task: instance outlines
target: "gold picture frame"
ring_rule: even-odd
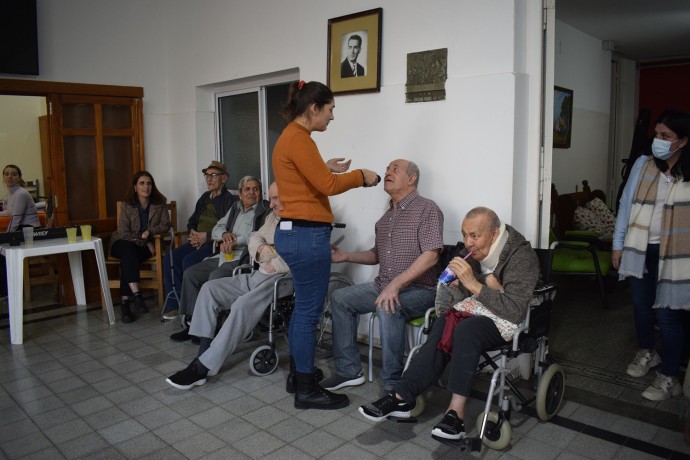
[[[372,92],[380,92],[382,7],[328,20],[328,59],[327,84],[334,94],[348,94]]]

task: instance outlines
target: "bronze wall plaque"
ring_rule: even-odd
[[[445,100],[445,82],[447,78],[447,48],[413,53],[408,53],[407,58],[407,67],[406,100],[407,103]]]

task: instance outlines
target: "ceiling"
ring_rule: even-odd
[[[631,59],[639,61],[649,61],[690,57],[690,0],[556,0],[556,18],[582,32],[604,41],[613,41],[613,51]]]

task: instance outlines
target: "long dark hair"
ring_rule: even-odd
[[[690,181],[690,114],[679,110],[669,109],[663,112],[656,122],[656,124],[663,124],[676,134],[678,139],[687,138],[686,145],[681,148],[681,153],[678,160],[671,169],[671,175],[677,178],[682,178],[683,183]],[[665,160],[660,160],[654,156],[655,165],[662,172],[668,171],[668,166]]]
[[[162,205],[167,203],[167,198],[162,194],[158,190],[153,177],[148,171],[140,171],[135,173],[133,177],[131,186],[126,193],[123,200],[128,203],[134,206],[138,206],[139,204],[138,197],[135,190],[138,179],[144,176],[149,177],[152,183],[152,187],[150,199],[150,204]]]
[[[18,182],[21,187],[25,187],[27,183],[23,180],[22,175],[21,169],[16,165],[12,164],[7,164],[3,169],[3,175],[7,168],[12,168],[16,170],[19,177],[19,182]]]
[[[283,108],[282,115],[285,122],[289,123],[299,116],[305,113],[313,102],[320,109],[327,104],[333,101],[334,97],[332,91],[325,85],[319,82],[313,81],[306,83],[303,81],[297,81],[290,84],[288,99]]]

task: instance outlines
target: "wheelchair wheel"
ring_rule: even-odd
[[[547,421],[554,417],[560,408],[563,400],[565,388],[565,375],[561,366],[557,364],[550,364],[547,368],[538,384],[536,399],[536,408],[539,418],[544,421]]]
[[[327,334],[328,329],[330,329],[332,316],[330,306],[330,297],[332,292],[343,287],[351,286],[352,283],[346,276],[339,273],[332,273],[329,280],[328,293],[325,299],[322,316],[316,334],[316,345],[315,354],[317,358],[326,359],[332,357],[332,339],[330,334]]]
[[[250,368],[253,373],[258,376],[263,376],[268,375],[274,372],[278,365],[278,353],[268,345],[264,345],[257,348],[252,354],[249,361]]]
[[[424,395],[420,395],[416,397],[416,403],[415,407],[411,411],[411,417],[417,417],[423,413],[425,409],[426,403],[426,401]]]
[[[482,440],[483,444],[492,449],[497,450],[501,450],[507,447],[510,443],[512,435],[512,428],[509,422],[505,420],[498,426],[499,417],[496,412],[489,412],[488,414],[484,436]],[[476,424],[477,434],[478,436],[481,431],[482,423],[483,422],[484,412],[479,414]]]

